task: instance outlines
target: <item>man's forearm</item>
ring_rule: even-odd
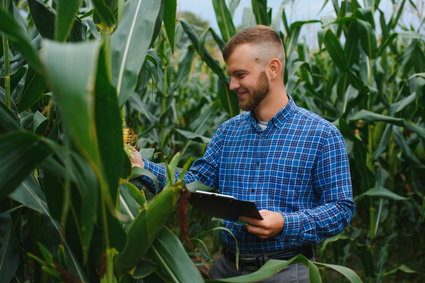
[[[296,244],[301,244],[318,243],[329,237],[337,234],[343,231],[343,230],[349,222],[354,212],[355,203],[351,200],[343,200],[325,204],[312,209],[308,209],[291,213],[282,213],[285,223],[281,234],[280,235],[284,240]]]
[[[153,162],[146,160],[144,162],[144,168],[155,176],[157,180],[157,182],[148,176],[144,175],[139,177],[139,180],[143,182],[146,186],[148,186],[151,191],[161,191],[165,185],[166,181],[166,170],[164,165],[157,164]]]

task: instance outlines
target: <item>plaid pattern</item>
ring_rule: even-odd
[[[212,139],[203,157],[194,162],[189,172],[185,175],[184,180],[188,183],[198,180],[208,186],[218,188],[222,194],[231,195],[239,199],[255,202],[259,210],[264,209],[282,213],[284,220],[284,228],[280,234],[271,239],[261,240],[248,233],[241,224],[225,220],[225,227],[229,228],[237,238],[241,252],[246,253],[272,252],[295,248],[307,244],[317,243],[342,231],[349,222],[354,212],[355,205],[353,201],[349,166],[343,138],[335,126],[313,113],[296,106],[291,97],[288,105],[283,109],[269,122],[266,130],[261,131],[252,113],[244,113],[227,121],[221,125]],[[155,174],[163,185],[165,179],[165,168],[146,160],[145,168]],[[232,248],[235,244],[233,237],[228,232],[223,232],[223,240],[226,245]]]

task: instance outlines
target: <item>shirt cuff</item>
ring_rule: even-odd
[[[295,238],[299,236],[301,232],[302,226],[302,216],[298,213],[281,213],[283,217],[284,221],[284,226],[281,233],[280,232],[281,239],[288,238]]]
[[[157,179],[158,180],[154,180],[148,176],[144,175],[140,176],[140,180],[147,185],[150,189],[154,191],[158,191],[162,190],[163,186],[165,185],[166,177],[166,171],[164,167],[148,160],[144,160],[144,169],[152,173]]]

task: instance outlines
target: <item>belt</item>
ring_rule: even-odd
[[[269,259],[288,260],[300,254],[303,255],[309,259],[313,258],[314,254],[314,245],[306,245],[292,250],[288,250],[280,252],[259,254],[251,256],[247,255],[239,255],[239,270],[249,271],[253,271],[257,270],[266,263]],[[224,245],[223,255],[232,262],[235,263],[235,259],[236,257],[235,252],[225,246]]]

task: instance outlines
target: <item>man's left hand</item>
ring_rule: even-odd
[[[259,212],[263,218],[263,220],[253,218],[245,217],[240,217],[239,220],[249,223],[244,225],[248,232],[253,234],[257,236],[258,238],[262,239],[266,239],[271,238],[278,234],[282,231],[284,225],[284,221],[283,217],[280,213],[267,210],[260,210]]]

